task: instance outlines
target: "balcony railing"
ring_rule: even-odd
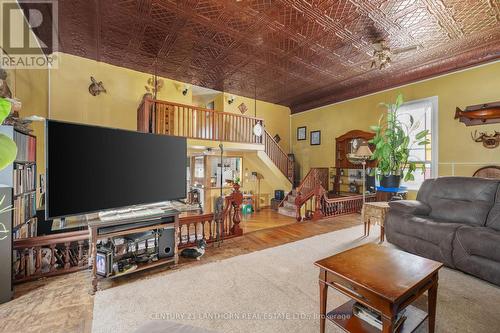
[[[144,102],[143,107],[139,109],[138,116],[138,131],[184,137],[194,139],[235,142],[241,143],[262,144],[262,137],[256,136],[253,132],[254,127],[258,122],[263,126],[263,120],[259,118],[218,111],[187,105],[165,101],[146,99]]]

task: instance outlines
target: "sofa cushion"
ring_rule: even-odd
[[[480,227],[462,226],[457,230],[454,241],[453,248],[453,260],[457,268],[463,271],[500,286],[500,232],[490,228],[484,227]]]
[[[431,211],[430,206],[423,202],[415,200],[395,200],[397,201],[392,201],[388,203],[391,210],[395,210],[400,211],[404,213],[415,215],[429,215],[430,211]]]
[[[485,225],[490,210],[494,203],[499,181],[497,180],[467,177],[443,177],[435,180],[432,187],[432,192],[429,197],[429,204],[431,208],[430,216],[438,220],[474,225]]]
[[[385,222],[385,229],[388,241],[392,243],[394,239],[405,239],[401,237],[392,237],[392,235],[403,235],[411,238],[411,242],[402,244],[394,243],[407,251],[429,258],[440,261],[451,267],[454,267],[452,256],[452,245],[455,232],[461,225],[457,223],[450,223],[433,219],[429,217],[420,217],[394,210],[389,210]],[[439,255],[435,252],[439,248]],[[431,244],[434,246],[429,246],[425,244]]]
[[[428,179],[423,182],[418,191],[417,195],[416,200],[427,204],[429,203],[429,198],[432,193],[432,189],[435,179]]]
[[[464,254],[472,256],[477,256],[487,258],[499,262],[500,266],[500,232],[490,228],[482,227],[462,226],[457,231],[455,236],[454,247],[458,249],[461,248],[464,250]],[[456,260],[459,261],[461,258],[457,256]]]
[[[498,231],[500,231],[500,184],[497,191],[495,203],[491,209],[488,215],[486,226],[487,226]]]

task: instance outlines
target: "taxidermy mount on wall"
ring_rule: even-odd
[[[500,144],[500,132],[495,131],[494,134],[489,135],[487,132],[480,132],[478,137],[477,132],[476,130],[473,135],[471,131],[471,136],[474,141],[477,142],[482,142],[482,143],[485,148],[492,149],[498,147]]]
[[[93,96],[96,96],[103,92],[104,93],[106,93],[107,92],[103,85],[102,81],[98,82],[96,81],[94,77],[91,76],[90,78],[92,83],[90,84],[88,89],[90,94]]]

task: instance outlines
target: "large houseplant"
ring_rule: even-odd
[[[397,111],[403,103],[403,95],[399,94],[394,104],[381,103],[388,111],[382,114],[377,125],[371,126],[371,130],[375,132],[375,137],[369,141],[376,147],[372,157],[377,161],[377,168],[372,171],[380,177],[380,183],[382,187],[399,187],[401,178],[405,181],[409,181],[414,180],[414,173],[417,167],[416,163],[409,160],[410,156],[410,149],[415,145],[425,145],[429,143],[427,136],[429,132],[428,130],[417,131],[420,125],[410,113],[398,113]],[[425,169],[425,165],[422,165],[422,173]]]

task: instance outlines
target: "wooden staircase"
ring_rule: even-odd
[[[297,206],[295,203],[295,201],[297,197],[297,193],[296,189],[294,189],[289,193],[287,194],[285,198],[280,204],[278,208],[278,213],[282,214],[283,215],[291,217],[296,218],[297,210]]]
[[[304,178],[298,187],[287,194],[285,198],[280,204],[278,208],[278,213],[288,216],[295,217],[297,221],[310,220],[318,220],[324,218],[356,213],[361,212],[363,204],[363,195],[358,195],[330,198],[328,196],[328,168],[312,168]],[[366,202],[376,201],[375,194],[366,194],[365,198]]]
[[[278,207],[278,212],[283,215],[294,217],[299,219],[300,214],[300,210],[303,204],[303,201],[306,201],[315,195],[315,193],[319,188],[328,189],[328,175],[329,171],[328,168],[311,168],[299,185],[299,186],[288,193]],[[306,207],[306,212],[314,210],[313,207]]]

